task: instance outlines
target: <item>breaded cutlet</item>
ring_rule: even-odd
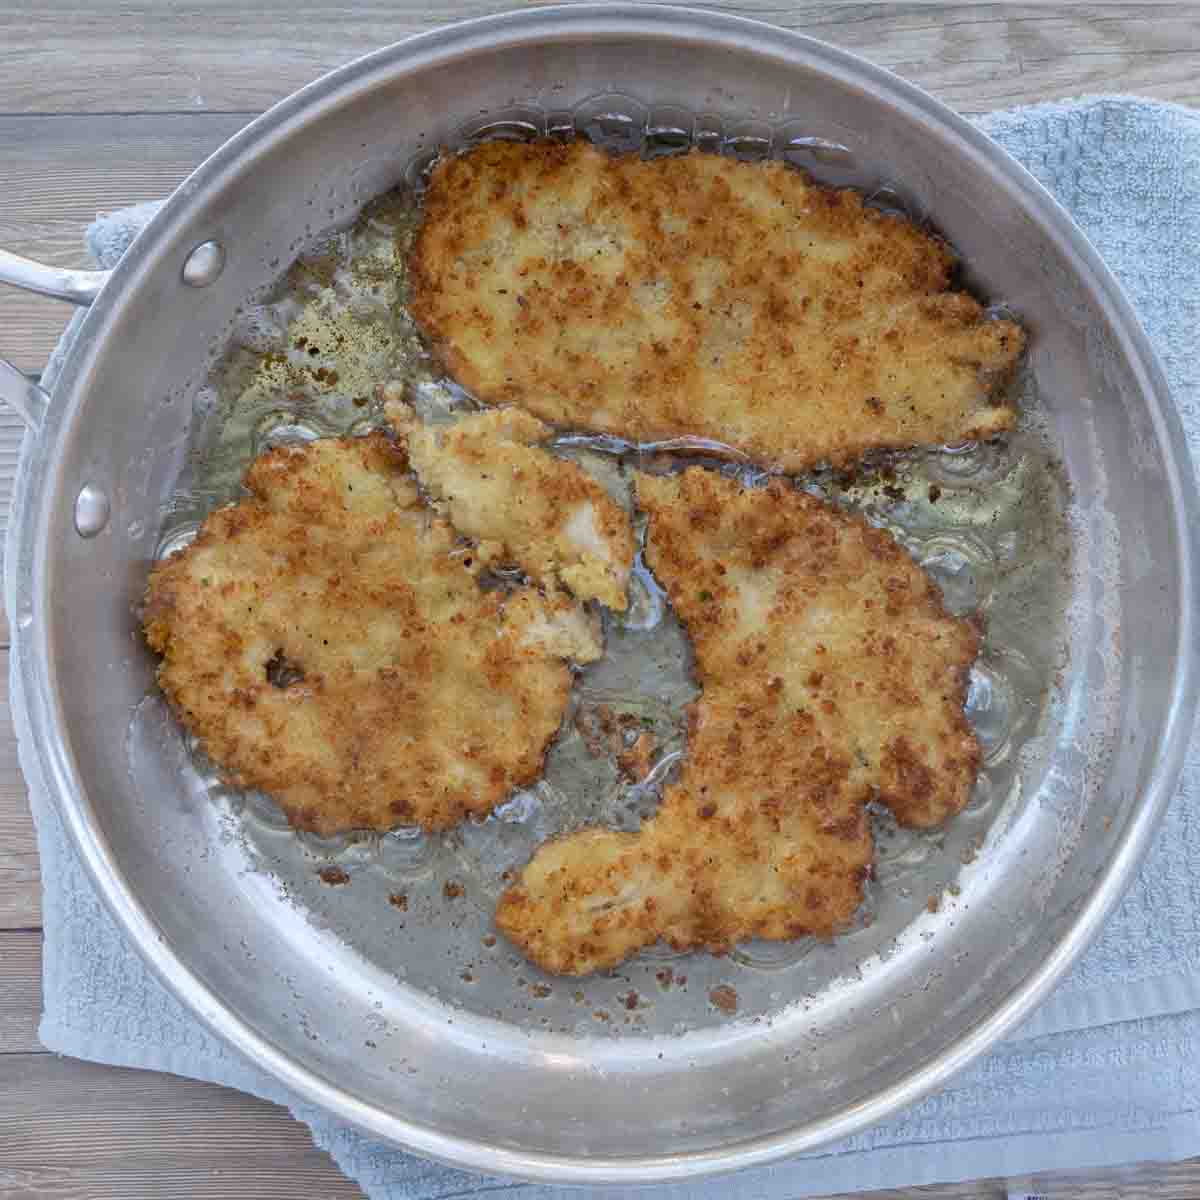
[[[194,542],[151,571],[143,623],[148,643],[163,657],[157,676],[167,699],[235,786],[260,789],[277,800],[293,825],[325,835],[356,828],[387,829],[404,823],[442,830],[470,814],[484,814],[541,773],[544,750],[560,725],[571,683],[567,658],[588,661],[601,653],[595,628],[575,602],[524,588],[508,594],[480,589],[470,549],[420,499],[402,449],[379,433],[357,439],[328,439],[273,449],[255,460],[244,479],[249,496],[208,516]]]
[[[577,464],[555,456],[542,446],[553,437],[553,430],[526,412],[512,408],[467,413],[441,425],[422,424],[410,406],[395,401],[386,406],[386,416],[407,447],[410,462],[428,496],[459,532],[477,541],[482,560],[495,565],[516,564],[542,586],[564,587],[581,601],[595,599],[616,611],[624,611],[635,546],[629,515]]]
[[[613,966],[660,938],[678,950],[726,951],[742,940],[829,936],[846,925],[860,903],[873,849],[865,805],[877,798],[906,826],[933,827],[960,810],[971,793],[981,755],[964,713],[967,673],[979,647],[976,627],[945,612],[937,586],[888,533],[779,481],[750,490],[710,470],[695,468],[674,476],[639,476],[637,500],[649,517],[646,558],[692,640],[700,695],[690,711],[688,747],[679,778],[666,786],[659,809],[636,833],[591,828],[543,843],[499,903],[496,926],[541,968],[577,976]]]
[[[955,259],[948,246],[906,218],[868,206],[858,192],[820,186],[803,172],[779,161],[751,163],[700,151],[646,161],[635,154],[611,155],[582,142],[487,142],[437,162],[426,194],[424,217],[411,254],[412,312],[454,377],[484,403],[521,406],[551,425],[645,442],[688,436],[724,443],[773,468],[796,472],[822,462],[843,465],[872,450],[986,438],[1014,427],[1016,412],[1000,394],[1023,349],[1024,331],[1011,320],[991,319],[974,297],[950,288]]]

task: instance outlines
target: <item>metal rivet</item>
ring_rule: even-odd
[[[210,240],[200,244],[193,249],[185,262],[182,273],[183,283],[193,287],[205,287],[214,282],[222,272],[225,259],[224,249],[218,242]]]
[[[100,533],[108,523],[111,511],[110,502],[105,492],[94,484],[87,484],[80,491],[75,502],[74,515],[75,528],[81,537],[90,538]]]

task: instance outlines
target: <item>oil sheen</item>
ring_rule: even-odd
[[[627,613],[605,615],[605,658],[578,672],[570,706],[539,783],[514,795],[489,818],[434,837],[413,829],[325,840],[291,831],[270,798],[233,792],[187,739],[194,785],[208,791],[221,816],[222,835],[242,845],[248,865],[271,876],[279,896],[403,982],[452,1005],[523,1024],[597,1036],[676,1032],[728,1019],[731,988],[739,1018],[769,1020],[773,1012],[888,957],[933,904],[952,909],[960,878],[1021,802],[1021,777],[1049,718],[1054,674],[1061,665],[1068,552],[1066,488],[1040,431],[1037,392],[1029,375],[1014,382],[1022,417],[1019,431],[997,443],[946,447],[881,458],[850,477],[819,470],[792,482],[891,531],[938,582],[952,613],[981,615],[986,632],[966,705],[984,749],[984,765],[969,808],[941,831],[901,831],[884,811],[874,814],[878,867],[854,929],[830,943],[752,944],[721,960],[652,949],[611,975],[581,982],[549,979],[527,964],[491,930],[495,899],[544,838],[594,822],[632,828],[654,809],[662,786],[686,752],[685,709],[696,694],[687,637],[639,557]],[[408,313],[406,261],[420,215],[420,187],[399,189],[370,203],[351,228],[322,237],[258,302],[246,306],[199,396],[191,460],[163,519],[160,555],[185,545],[207,512],[241,495],[240,480],[251,459],[272,445],[377,429],[387,397],[407,397],[429,421],[475,403],[440,371]],[[766,477],[729,449],[684,441],[644,448],[614,439],[563,435],[556,449],[591,471],[623,504],[630,505],[630,475],[647,454],[705,461],[754,485]],[[622,769],[621,755],[649,745],[648,771]]]

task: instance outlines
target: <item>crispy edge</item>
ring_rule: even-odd
[[[816,207],[843,227],[863,218],[887,227],[900,242],[920,242],[930,257],[912,297],[927,316],[943,321],[947,330],[971,330],[975,338],[979,384],[986,402],[975,406],[970,419],[936,437],[862,436],[807,453],[764,445],[756,439],[732,439],[736,447],[761,460],[794,472],[824,463],[844,467],[868,451],[954,441],[985,440],[1016,428],[1018,410],[1002,392],[1014,375],[1026,344],[1026,333],[1017,322],[998,318],[985,320],[981,305],[967,293],[947,291],[954,257],[942,241],[921,230],[905,218],[866,207],[859,192],[820,184],[802,169],[776,161],[748,164],[696,152],[649,162],[647,168],[671,169],[681,159],[719,159],[727,170],[765,169],[794,177],[813,194]],[[522,155],[531,158],[530,170],[570,171],[579,156],[594,165],[639,162],[639,155],[611,155],[579,140],[573,142],[483,143],[459,155],[445,155],[437,162],[425,201],[425,215],[410,252],[411,311],[451,375],[478,397],[492,404],[519,403],[546,420],[578,425],[594,432],[623,435],[624,431],[607,424],[591,424],[547,402],[540,388],[523,395],[520,386],[493,387],[483,367],[460,349],[440,309],[441,280],[438,243],[444,241],[449,251],[462,250],[467,238],[455,211],[458,195],[470,185],[466,164],[481,158],[492,170],[491,195],[497,206],[523,175]],[[633,436],[650,440],[692,435],[721,440],[721,431],[678,423],[630,431]]]
[[[872,777],[854,780],[848,746],[824,745],[803,721],[789,724],[769,715],[773,699],[781,690],[770,677],[756,682],[757,696],[705,676],[715,670],[705,644],[721,648],[729,633],[710,611],[713,596],[703,584],[718,586],[725,571],[698,572],[689,528],[700,538],[721,526],[729,502],[728,486],[709,473],[693,468],[678,485],[642,477],[638,498],[652,515],[648,556],[694,640],[704,693],[694,707],[689,752],[680,781],[667,789],[659,813],[634,834],[594,828],[545,843],[497,906],[497,926],[545,971],[577,975],[611,967],[660,936],[675,948],[724,952],[746,937],[788,938],[833,934],[858,905],[872,851],[864,806],[874,790],[902,823],[922,827],[939,823],[965,806],[979,766],[979,747],[962,710],[968,669],[978,650],[979,634],[974,624],[948,615],[936,586],[887,533],[774,482],[758,497],[797,508],[815,531],[840,525],[860,541],[864,557],[887,584],[901,575],[918,585],[905,598],[908,616],[933,622],[951,638],[941,666],[947,693],[925,703],[939,706],[947,720],[948,774],[940,790],[928,765],[903,735],[886,745]],[[713,802],[726,753],[749,753],[767,772],[759,782],[770,820],[781,821],[788,801],[772,797],[771,773],[793,771],[791,805],[801,793],[829,838],[826,854],[844,859],[841,872],[815,860],[811,865],[825,876],[817,883],[797,871],[795,907],[777,906],[752,915],[731,911],[710,883],[717,854],[759,858],[761,833],[745,825],[739,842],[737,814],[722,827],[720,805]],[[767,564],[780,530],[741,529],[750,557]],[[688,854],[689,839],[707,825],[713,835],[709,859]],[[795,775],[796,748],[807,737],[814,742],[802,779]],[[638,878],[648,897],[641,906],[622,902]],[[679,914],[670,902],[686,895]],[[886,604],[901,604],[894,588]]]

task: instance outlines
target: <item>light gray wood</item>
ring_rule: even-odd
[[[35,834],[28,806],[27,793],[17,760],[16,741],[12,729],[8,692],[8,650],[0,650],[0,817],[0,930],[27,929],[39,926],[41,919],[40,873]]]
[[[438,5],[407,0],[370,0],[345,8],[312,0],[268,0],[249,6],[235,0],[155,4],[102,0],[82,8],[71,0],[41,0],[39,4],[0,9],[0,43],[18,68],[0,73],[0,112],[258,111],[327,70],[373,49],[456,18],[482,15],[504,7],[487,0],[458,0]],[[1103,88],[1114,83],[1167,99],[1200,99],[1200,22],[1194,5],[829,4],[814,0],[790,4],[727,0],[711,6],[799,30],[864,53],[901,72],[966,112]]]
[[[34,831],[22,783],[6,772],[0,783],[0,930],[33,928],[41,925],[40,873]],[[4,741],[11,742],[11,734]]]
[[[276,1108],[240,1094],[172,1077],[110,1069],[71,1060],[29,1061],[28,1055],[43,1053],[35,1035],[41,1009],[41,937],[38,931],[0,933],[0,1092],[15,1092],[0,1102],[0,1197],[77,1195],[81,1197],[125,1196],[294,1195],[307,1185],[328,1186],[325,1161],[307,1145],[307,1132]],[[1074,1172],[1035,1176],[1023,1181],[1028,1189],[1061,1199],[1195,1200],[1200,1163],[1169,1165],[1145,1164],[1101,1172]],[[870,1200],[998,1200],[1007,1194],[1004,1180],[990,1180],[870,1193]],[[245,1170],[236,1192],[204,1190],[229,1186],[228,1178],[190,1163],[190,1156],[210,1154],[217,1145],[224,1169]],[[261,1179],[276,1157],[284,1160],[277,1193],[261,1190]],[[358,1196],[351,1184],[320,1195]],[[73,1126],[78,1119],[88,1122],[89,1136],[81,1140]],[[103,1097],[99,1129],[95,1109],[98,1093]],[[15,1112],[26,1125],[13,1128],[10,1114]],[[4,1055],[18,1058],[10,1067]],[[136,1161],[132,1171],[123,1160]]]
[[[29,8],[0,8],[0,43],[23,70],[0,72],[0,113],[104,112],[90,119],[44,116],[0,119],[0,246],[57,263],[83,265],[82,230],[97,212],[163,195],[251,115],[340,62],[454,16],[480,15],[494,7],[479,0],[459,0],[449,7],[408,4],[357,4],[352,22],[339,18],[333,5],[273,1],[250,12],[233,3],[155,5],[151,37],[144,10],[115,2],[93,4],[84,12],[59,0]],[[750,4],[742,0],[715,6],[774,21],[860,52],[922,85],[962,112],[973,112],[1060,96],[1117,89],[1200,104],[1200,5],[1079,6]],[[60,303],[0,290],[0,350],[25,370],[41,369],[68,316]],[[115,118],[113,114],[151,110],[151,114]],[[328,37],[329,22],[336,21],[338,38]]]
[[[307,1131],[283,1109],[213,1085],[147,1072],[110,1068],[45,1054],[0,1055],[0,1197],[77,1198],[85,1200],[179,1197],[200,1198],[247,1196],[293,1200],[300,1195],[342,1200],[362,1196],[325,1153],[315,1150]]]
[[[0,117],[0,247],[58,266],[91,266],[84,244],[84,231],[97,214],[167,195],[195,166],[245,124],[253,114],[184,114],[114,117],[101,116]],[[28,373],[41,371],[74,310],[69,305],[0,286],[0,353]],[[23,428],[19,419],[6,408],[0,408],[0,545],[6,527],[12,484]],[[7,622],[0,596],[0,626],[7,643]]]
[[[91,265],[83,243],[86,228],[100,213],[168,195],[190,171],[248,121],[253,114],[184,114],[137,116],[82,116],[0,117],[0,248],[64,267]],[[8,288],[0,288],[0,352],[25,371],[40,372],[73,310],[72,306]],[[0,47],[5,43],[0,23]]]
[[[163,1197],[222,1200],[238,1197],[287,1200],[313,1195],[335,1200],[362,1196],[357,1187],[341,1176],[330,1159],[312,1146],[307,1131],[280,1108],[222,1088],[177,1077],[100,1066],[45,1054],[0,1054],[0,1199],[159,1200]],[[1023,1183],[1057,1200],[1196,1200],[1197,1161],[1171,1165],[1144,1164],[1107,1171],[1035,1176]],[[1004,1180],[987,1180],[857,1194],[861,1200],[1000,1200],[1007,1195]]]
[[[40,929],[14,931],[0,931],[0,1055],[24,1052],[40,1052],[42,1048],[36,1034],[42,1003],[41,981],[42,937]]]
[[[83,265],[82,234],[97,212],[164,195],[253,114],[332,67],[411,33],[502,7],[493,0],[448,0],[436,6],[405,0],[358,0],[350,5],[304,0],[158,2],[147,0],[43,0],[0,6],[0,246],[56,263]],[[7,709],[7,651],[0,652],[0,1189],[0,1200],[17,1197],[182,1197],[359,1197],[287,1113],[246,1096],[192,1081],[96,1066],[37,1052],[36,1027],[40,1009],[40,886],[35,840]],[[723,0],[712,6],[775,22],[847,47],[897,71],[964,113],[1097,91],[1125,91],[1200,105],[1200,4],[1151,5],[839,4],[808,0],[788,4]],[[1020,1183],[1057,1200],[1191,1200],[1200,1195],[1200,1159],[1187,1163],[1041,1175]],[[0,288],[0,351],[28,370],[40,370],[69,315],[68,307]],[[993,1180],[865,1194],[858,1200],[998,1200],[1007,1194],[1004,1180]],[[20,429],[17,419],[0,411],[0,531],[5,521]]]
[[[333,5],[272,2],[249,12],[234,3],[155,6],[151,37],[145,12],[119,3],[94,4],[82,13],[61,2],[0,10],[0,43],[24,69],[0,73],[0,113],[103,111],[88,121],[69,116],[0,120],[0,246],[54,262],[82,264],[82,230],[98,211],[166,194],[194,165],[254,113],[341,61],[454,16],[478,15],[493,7],[478,0],[459,0],[450,7],[409,4],[357,4],[352,22],[337,17]],[[1029,6],[961,5],[759,5],[742,2],[718,6],[787,25],[859,52],[919,83],[962,112],[972,112],[1059,96],[1118,89],[1200,104],[1200,5]],[[25,369],[39,370],[67,319],[62,304],[0,290],[0,350]],[[117,119],[110,114],[141,110],[153,113]],[[328,37],[329,22],[336,21],[338,38]]]
[[[1050,1200],[1195,1200],[1200,1194],[1200,1160],[1193,1159],[1175,1164],[1138,1164],[1101,1171],[1060,1172],[1040,1174],[1016,1180],[994,1179],[969,1183],[863,1193],[842,1200],[954,1200],[1004,1200],[1011,1192],[1024,1191],[1046,1196]]]
[[[3,561],[4,536],[7,530],[12,491],[18,456],[24,432],[24,426],[18,415],[0,403],[0,566]],[[3,591],[0,587],[0,647],[8,647],[9,634]],[[3,355],[3,317],[0,315],[0,355]]]

